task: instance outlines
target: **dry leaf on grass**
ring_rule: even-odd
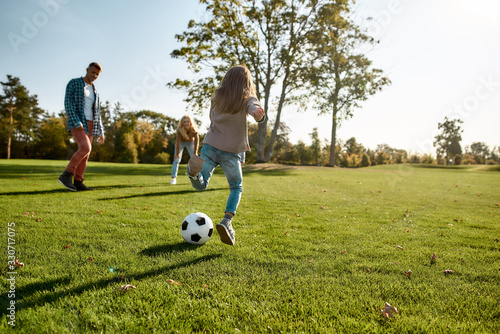
[[[392,312],[397,313],[398,313],[397,309],[389,304],[390,303],[385,302],[385,305],[381,311],[383,317],[387,319],[390,315],[392,318],[396,318],[395,317]]]
[[[23,267],[24,265],[24,263],[18,261],[20,260],[17,258],[15,258],[14,265],[18,266],[19,267]]]
[[[404,271],[404,272],[409,279],[412,273],[412,271],[410,270],[406,271]]]
[[[431,264],[434,264],[436,262],[437,258],[437,257],[434,252],[432,256],[431,257],[431,261],[430,259]]]
[[[171,279],[169,279],[169,283],[175,285],[182,285],[182,284],[175,281]]]
[[[118,288],[119,291],[123,292],[128,291],[132,288],[133,289],[137,289],[136,287],[130,284],[125,284],[127,285],[123,285]]]

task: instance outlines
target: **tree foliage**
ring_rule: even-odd
[[[315,99],[315,106],[320,113],[327,113],[332,115],[332,125],[331,142],[336,143],[336,131],[342,119],[347,119],[352,117],[354,110],[360,107],[360,103],[381,90],[385,86],[390,84],[390,80],[383,75],[383,71],[372,67],[372,63],[361,50],[373,44],[377,41],[363,32],[348,16],[350,1],[338,1],[325,4],[321,7],[317,16],[317,24],[313,33],[309,35],[311,51],[309,55],[313,65],[309,73],[310,77],[310,90]],[[335,146],[331,146],[329,166],[335,166]]]
[[[7,75],[7,82],[1,82],[3,89],[3,94],[0,94],[0,138],[7,143],[0,148],[1,155],[10,158],[13,148],[18,152],[23,152],[22,156],[29,158],[32,154],[30,148],[36,139],[36,133],[40,125],[40,121],[44,111],[38,105],[38,100],[37,95],[30,95],[28,89],[21,84],[20,79],[11,75]]]
[[[322,5],[335,2],[316,0],[269,0],[265,1],[245,0],[200,0],[206,5],[207,19],[203,22],[190,21],[186,31],[176,36],[177,40],[185,45],[171,53],[172,57],[185,60],[192,71],[200,76],[190,80],[178,79],[168,84],[169,87],[186,90],[188,94],[185,100],[201,113],[207,106],[212,93],[226,71],[232,66],[239,64],[246,64],[253,74],[257,89],[257,96],[262,102],[267,115],[266,120],[258,125],[257,146],[257,161],[266,161],[270,159],[280,126],[282,112],[285,105],[303,101],[305,97],[303,90],[309,66],[306,54],[308,39],[317,22],[316,14]],[[276,112],[271,136],[267,137],[269,115],[270,111]]]
[[[462,151],[460,143],[462,139],[461,135],[463,132],[459,124],[463,124],[463,121],[459,119],[454,119],[450,120],[446,116],[444,122],[438,124],[438,128],[441,132],[435,136],[434,147],[436,147],[436,153],[438,157],[445,157],[447,164],[458,155],[462,154]]]

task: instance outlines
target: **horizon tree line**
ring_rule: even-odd
[[[38,106],[38,96],[30,94],[27,88],[23,86],[18,78],[8,74],[6,82],[1,82],[4,91],[0,96],[0,158],[33,159],[51,159],[60,160],[67,159],[78,149],[66,129],[67,118],[63,110],[58,115],[50,114]],[[103,145],[95,144],[90,159],[94,161],[128,163],[152,163],[171,164],[174,153],[175,136],[178,120],[164,114],[148,110],[132,111],[124,112],[119,103],[112,105],[106,102],[101,105],[101,114],[106,140]],[[460,127],[461,121],[446,119],[437,125],[442,132],[435,137],[436,155],[412,153],[401,149],[393,148],[386,144],[380,144],[374,149],[366,148],[353,137],[345,141],[337,140],[334,148],[336,165],[342,167],[365,167],[384,164],[401,163],[451,164],[500,164],[500,147],[496,146],[490,149],[484,142],[476,142],[461,148],[461,135],[463,131]],[[289,139],[290,130],[282,121],[278,128],[273,149],[269,162],[282,164],[327,166],[331,160],[331,145],[327,139],[321,139],[315,127],[309,135],[311,144],[307,144],[301,140],[294,145]],[[250,147],[256,147],[259,133],[258,125],[251,123],[249,127]],[[256,149],[247,153],[247,163],[254,163],[258,161]],[[186,163],[188,158],[186,153],[181,163]],[[271,135],[269,130],[266,137],[268,142]],[[205,134],[201,133],[201,143]],[[194,118],[200,127],[201,122]]]

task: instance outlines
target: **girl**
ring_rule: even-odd
[[[212,96],[210,112],[210,126],[204,140],[204,144],[201,151],[201,157],[192,156],[188,163],[188,175],[194,188],[198,190],[205,190],[216,167],[220,165],[228,181],[230,191],[225,210],[225,216],[216,227],[222,242],[234,246],[235,239],[231,221],[236,212],[242,194],[242,173],[241,164],[244,159],[245,152],[250,149],[248,141],[247,115],[251,115],[256,121],[261,122],[265,121],[265,113],[260,103],[256,97],[256,88],[253,82],[248,68],[244,66],[235,66],[228,71]]]
[[[179,121],[176,133],[176,142],[174,160],[172,166],[171,176],[172,178],[170,184],[175,185],[178,171],[179,164],[181,159],[184,148],[188,149],[189,156],[197,155],[198,150],[199,138],[198,130],[196,124],[192,120],[190,116],[186,115]]]

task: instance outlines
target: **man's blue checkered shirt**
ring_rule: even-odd
[[[73,128],[77,128],[83,125],[87,135],[89,132],[84,111],[84,91],[85,83],[82,77],[70,80],[66,87],[65,100],[64,104],[66,113],[68,117],[68,121],[67,128],[68,132]],[[93,129],[92,134],[95,138],[104,134],[102,122],[101,123],[99,96],[94,85],[92,85],[95,96],[95,100],[93,106]]]

